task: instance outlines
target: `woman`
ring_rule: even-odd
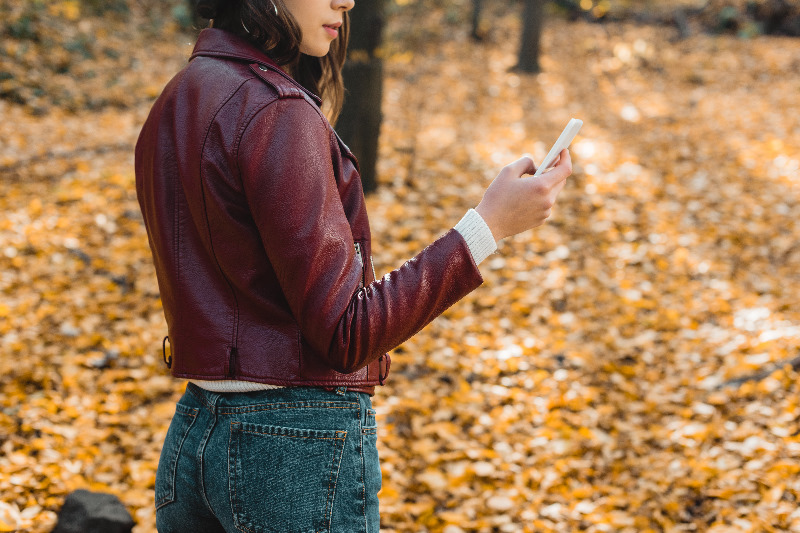
[[[389,375],[389,356],[385,355],[483,282],[476,265],[496,249],[496,240],[543,224],[572,167],[566,150],[555,168],[540,178],[521,177],[536,170],[528,157],[504,167],[481,200],[456,226],[408,262],[377,281],[371,265],[371,238],[356,160],[334,132],[319,105],[335,119],[343,94],[340,72],[345,53],[351,0],[200,0],[197,13],[212,21],[199,37],[189,64],[166,86],[145,123],[136,148],[137,192],[154,258],[173,355],[164,358],[174,376],[190,380],[166,436],[156,478],[157,527],[160,532],[378,532],[378,492],[382,480],[376,448],[376,427],[370,397]]]

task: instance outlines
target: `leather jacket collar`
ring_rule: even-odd
[[[259,66],[281,74],[285,79],[308,95],[320,107],[321,99],[296,81],[290,76],[271,58],[254,44],[238,36],[224,30],[213,28],[206,28],[200,33],[192,54],[190,60],[199,57],[213,57],[237,60],[247,63],[254,63]]]

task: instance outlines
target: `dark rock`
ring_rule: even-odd
[[[134,523],[133,519],[121,501],[115,495],[96,493],[81,489],[73,492],[67,496],[63,506],[58,514],[58,522],[52,533],[131,533]]]

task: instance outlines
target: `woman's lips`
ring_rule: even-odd
[[[325,25],[323,26],[330,37],[335,39],[338,35],[338,29],[341,25],[341,23],[335,23],[337,24]]]

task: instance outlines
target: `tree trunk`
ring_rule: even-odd
[[[523,72],[532,73],[537,73],[541,71],[539,61],[541,36],[544,19],[544,10],[545,0],[525,0],[523,19],[523,28],[518,57],[518,62],[515,69]]]
[[[337,124],[337,131],[359,160],[362,181],[365,192],[372,192],[377,188],[376,167],[378,152],[378,140],[382,116],[381,110],[383,75],[383,63],[377,52],[382,42],[385,0],[371,0],[359,3],[351,12],[351,28],[348,58],[343,70],[346,93],[343,109]]]
[[[478,41],[482,41],[484,36],[481,27],[481,14],[483,6],[483,0],[472,0],[473,7],[472,14],[472,30],[471,35],[474,40]]]

